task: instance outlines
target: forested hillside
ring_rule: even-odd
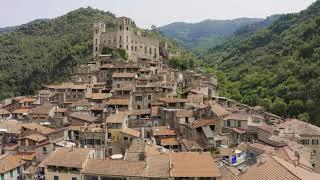
[[[113,26],[115,19],[114,15],[110,13],[90,8],[81,8],[65,15],[54,19],[36,22],[20,28],[13,32],[0,34],[0,99],[25,94],[32,94],[44,84],[65,80],[71,74],[73,65],[90,60],[92,55],[92,28],[94,20],[104,22],[109,26]]]
[[[231,39],[222,45],[210,49],[207,54],[202,56],[206,61],[212,67],[212,71],[218,70],[224,73],[218,72],[221,86],[221,95],[225,95],[251,105],[262,105],[276,114],[289,117],[298,117],[305,120],[311,119],[312,122],[320,126],[320,21],[320,1],[317,1],[306,10],[300,12],[300,13],[283,15],[269,27],[259,31],[245,39],[240,40],[236,38]]]
[[[41,23],[42,22],[48,20],[46,19],[36,19],[38,20],[34,20],[25,24],[24,24],[17,26],[8,27],[0,28],[0,33],[12,32],[18,29],[23,27],[27,27],[33,24]]]
[[[264,20],[259,18],[238,18],[240,19],[228,20],[207,20],[197,23],[188,23],[180,22],[172,23],[168,25],[160,27],[159,30],[166,36],[177,41],[181,46],[192,49],[207,48],[211,47],[214,45],[220,44],[229,37],[233,35],[233,33],[241,27],[254,23],[260,22]]]

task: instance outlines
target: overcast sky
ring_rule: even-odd
[[[85,7],[89,6],[103,10],[114,12],[118,16],[125,16],[132,17],[135,21],[137,25],[148,29],[153,24],[159,26],[178,21],[191,22],[198,22],[207,19],[231,19],[243,17],[265,17],[274,14],[297,12],[309,6],[309,5],[316,0],[0,0],[0,27],[19,25],[40,18],[51,18],[60,16],[70,11],[81,7]]]

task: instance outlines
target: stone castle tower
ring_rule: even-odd
[[[111,28],[106,30],[105,24],[101,23],[94,23],[93,49],[93,56],[96,57],[100,55],[103,47],[107,47],[115,49],[125,49],[128,55],[128,59],[135,61],[138,59],[143,59],[158,60],[160,55],[161,44],[159,39],[145,36],[136,28],[133,20],[129,18],[125,17],[120,17],[117,24],[115,28]]]

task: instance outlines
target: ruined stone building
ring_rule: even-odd
[[[117,24],[114,28],[106,29],[105,24],[103,23],[94,23],[93,51],[93,56],[96,57],[102,55],[102,48],[107,47],[114,49],[122,49],[126,50],[129,60],[135,61],[138,59],[150,59],[159,60],[160,55],[160,51],[163,52],[163,48],[165,48],[165,44],[160,42],[157,38],[148,37],[141,32],[135,25],[134,21],[129,18],[125,17],[120,17]]]

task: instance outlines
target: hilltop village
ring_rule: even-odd
[[[0,107],[0,180],[26,179],[71,180],[147,179],[209,179],[230,180],[247,179],[276,180],[301,179],[305,180],[320,179],[320,128],[296,119],[286,119],[270,113],[259,106],[251,107],[218,95],[218,83],[213,75],[192,71],[180,71],[170,68],[164,60],[176,55],[169,52],[166,43],[156,38],[147,36],[137,28],[131,18],[119,17],[117,26],[109,29],[102,23],[93,23],[93,61],[74,67],[72,76],[68,82],[46,85],[39,91],[38,95],[18,97],[2,100]],[[124,51],[126,61],[122,58]],[[121,55],[117,57],[114,52]]]

